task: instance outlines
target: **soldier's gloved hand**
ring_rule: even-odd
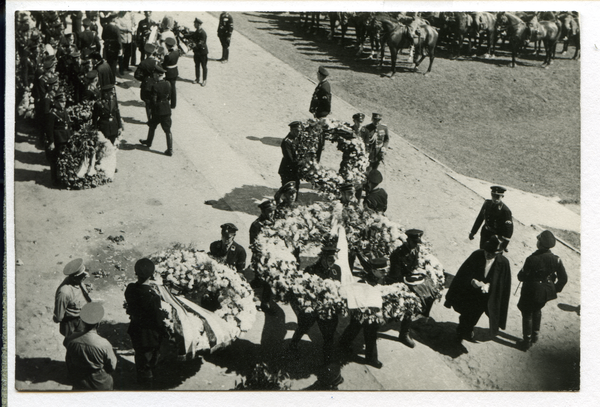
[[[470,233],[469,236],[469,240],[473,240],[474,238],[474,234]]]
[[[483,284],[479,281],[475,279],[472,279],[471,283],[474,288],[481,288]]]

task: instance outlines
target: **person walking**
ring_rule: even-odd
[[[150,123],[152,116],[152,103],[151,99],[153,86],[156,82],[155,77],[155,71],[157,66],[159,66],[156,46],[153,44],[146,44],[144,48],[148,56],[147,58],[143,59],[138,66],[134,74],[134,79],[141,81],[140,88],[140,98],[143,102],[144,100],[147,119],[147,122]]]
[[[92,301],[82,282],[90,275],[87,272],[82,258],[78,258],[69,262],[63,269],[63,273],[66,277],[58,287],[55,296],[55,303],[53,317],[53,321],[59,324],[59,331],[65,338],[74,333],[83,331],[84,327],[80,319],[80,314],[84,305]]]
[[[148,134],[146,140],[140,140],[140,143],[150,148],[152,145],[156,129],[160,124],[166,136],[167,149],[164,154],[168,156],[173,156],[173,139],[171,131],[172,121],[171,114],[172,114],[170,101],[171,87],[169,82],[164,79],[165,71],[163,68],[157,65],[155,68],[155,81],[157,82],[152,85],[152,89],[150,97],[152,110]]]
[[[199,83],[203,86],[206,86],[207,74],[208,49],[207,44],[207,35],[203,28],[201,27],[203,22],[199,18],[195,18],[194,23],[195,31],[187,36],[194,44],[193,48],[195,68],[195,79],[194,83]],[[202,82],[200,82],[200,68],[202,68]]]
[[[508,252],[507,248],[513,233],[513,228],[512,213],[506,204],[502,201],[506,188],[499,186],[491,186],[491,200],[485,200],[483,205],[477,217],[469,235],[469,239],[473,240],[475,235],[483,222],[483,226],[480,233],[480,249],[493,236],[497,236],[500,241],[501,249]]]
[[[522,315],[522,321],[523,339],[519,344],[522,350],[527,351],[533,343],[538,341],[541,324],[542,310],[546,303],[557,298],[557,293],[561,292],[568,281],[568,277],[560,257],[552,253],[550,249],[556,245],[556,239],[551,231],[545,230],[537,236],[537,250],[525,260],[524,266],[517,276],[518,280],[523,282],[520,298],[517,305]]]
[[[223,12],[220,14],[219,21],[218,29],[217,31],[218,37],[222,46],[222,57],[218,60],[223,63],[227,63],[229,56],[229,48],[234,27],[233,26],[233,19],[231,15],[227,12]]]

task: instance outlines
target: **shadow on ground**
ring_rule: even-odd
[[[47,358],[23,358],[17,355],[15,369],[15,381],[20,382],[28,382],[33,384],[37,384],[52,381],[69,387],[70,383],[68,379],[66,363],[63,361],[58,361]],[[17,390],[27,390],[27,388],[20,388],[18,382],[16,385]]]

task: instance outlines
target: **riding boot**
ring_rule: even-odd
[[[172,156],[173,154],[173,142],[172,133],[168,132],[170,133],[166,133],[167,149],[168,150],[164,153],[167,155]]]
[[[140,140],[140,142],[148,147],[151,147],[155,133],[155,128],[150,127],[148,131],[147,139],[144,141]]]
[[[540,309],[539,311],[535,311],[533,314],[532,323],[532,343],[536,343],[537,342],[539,338],[539,334],[541,323],[541,321],[542,313]]]
[[[412,321],[410,316],[405,316],[401,323],[399,338],[400,342],[404,344],[410,348],[414,348],[415,344],[413,340],[410,336],[410,328]]]
[[[152,117],[151,108],[149,104],[147,103],[145,107],[147,118],[147,122],[150,123]]]
[[[524,351],[527,351],[531,347],[532,325],[533,327],[532,313],[528,312],[529,313],[522,313],[522,322],[523,340],[518,343],[519,347]]]

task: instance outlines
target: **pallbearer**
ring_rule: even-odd
[[[251,249],[262,229],[266,225],[272,224],[275,207],[274,202],[269,199],[258,205],[261,211],[261,214],[251,225],[249,233],[250,234],[249,239]],[[276,313],[270,303],[272,295],[271,287],[268,283],[257,276],[255,279],[263,289],[261,300],[261,308],[263,312],[270,314]],[[250,263],[254,263],[255,259],[255,250],[253,250],[253,257]]]
[[[222,225],[221,226],[221,240],[216,241],[211,243],[209,254],[216,259],[242,273],[245,268],[246,264],[246,253],[244,248],[236,242],[234,240],[238,229],[233,223],[227,223]]]

